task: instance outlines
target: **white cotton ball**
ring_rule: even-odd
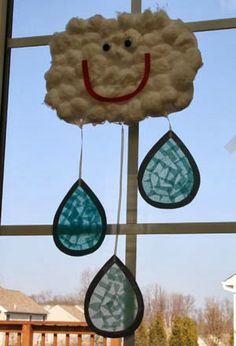
[[[154,28],[156,23],[157,26],[158,24],[158,17],[156,21],[155,20],[155,19],[152,12],[150,10],[146,10],[143,14],[143,24],[145,27],[145,31],[148,32],[152,31]]]
[[[129,13],[122,13],[118,16],[118,20],[119,28],[122,30],[126,30],[130,28],[133,28],[135,25],[135,21],[134,16],[132,17],[131,18]]]
[[[97,44],[101,41],[101,37],[99,33],[97,32],[87,32],[87,33],[83,35],[82,42],[83,45],[88,44],[93,44],[91,43]]]
[[[105,20],[102,15],[96,15],[94,16],[89,19],[88,20],[88,30],[94,33],[95,32],[99,31],[102,25],[103,27]]]
[[[66,27],[66,32],[67,30],[68,34],[81,34],[85,31],[87,30],[88,24],[87,20],[76,18],[72,18],[68,23]]]
[[[138,122],[143,119],[142,110],[142,105],[140,100],[138,99],[133,99],[132,102],[129,103],[128,108],[129,115],[129,119],[125,120],[125,123],[128,124]]]
[[[90,42],[92,43],[83,44],[82,55],[83,55],[83,59],[87,59],[91,58],[95,55],[97,54],[101,54],[101,49],[100,44],[99,44],[95,42]]]
[[[103,84],[107,85],[112,79],[114,84],[115,81],[119,81],[120,77],[120,71],[119,67],[115,66],[109,66],[104,69],[104,73],[101,77],[100,70],[101,69],[96,70],[96,66],[98,65],[95,65],[95,67],[93,69],[94,76],[98,76],[96,79],[96,81],[98,85],[102,83]],[[105,64],[104,66],[106,66]]]
[[[66,84],[61,84],[59,90],[59,94],[61,99],[70,101],[76,94],[76,90],[72,85]]]
[[[186,59],[189,63],[193,67],[195,71],[202,66],[201,56],[199,50],[198,50],[194,48],[189,48],[185,53],[185,57]]]
[[[53,59],[53,63],[56,65],[66,65],[67,63],[66,57],[64,53],[63,54],[59,54],[55,55]]]
[[[68,49],[66,52],[66,59],[68,64],[71,65],[76,66],[78,63],[81,64],[82,58],[81,50],[75,49]]]
[[[120,36],[122,36],[122,40],[121,41],[123,44],[124,46],[124,42],[126,39],[130,39],[132,44],[132,46],[127,50],[131,50],[135,48],[139,45],[140,41],[141,35],[138,31],[133,28],[131,28],[127,30]]]
[[[100,123],[104,122],[106,120],[104,116],[104,111],[102,106],[101,105],[97,105],[93,107],[91,107],[89,108],[86,113],[87,114],[87,118],[91,119],[90,120],[93,124]]]
[[[156,30],[151,31],[153,32],[146,33],[140,38],[140,42],[142,38],[142,42],[143,46],[148,47],[157,47],[155,46],[163,42],[159,32]]]
[[[195,38],[190,31],[189,32],[185,32],[180,34],[177,38],[175,42],[175,46],[182,50],[185,50],[189,48],[190,47],[194,46],[196,44],[196,40]]]
[[[71,119],[73,114],[71,104],[70,102],[61,100],[60,104],[58,108],[58,113],[59,113],[58,115],[62,118],[67,121],[67,117],[69,119]]]
[[[171,44],[176,40],[179,34],[180,32],[181,34],[181,28],[178,27],[178,25],[176,25],[176,22],[172,22],[162,30],[162,37],[166,43]]]
[[[99,28],[99,32],[101,36],[101,38],[105,38],[110,35],[117,31],[118,29],[117,20],[115,19],[105,19],[103,25]]]
[[[171,20],[164,11],[154,12],[148,10],[141,14],[133,14],[125,13],[119,14],[117,19],[106,19],[99,15],[86,19],[72,18],[66,27],[66,31],[53,35],[50,45],[52,57],[51,67],[45,75],[47,92],[44,102],[57,111],[58,116],[68,122],[77,123],[102,123],[106,121],[118,123],[123,122],[127,124],[139,121],[148,116],[161,116],[166,112],[175,112],[185,108],[191,102],[193,95],[193,81],[198,69],[202,64],[201,55],[197,45],[196,38],[187,25],[179,20]]]
[[[191,101],[193,92],[193,86],[186,91],[187,92],[182,92],[178,94],[178,97],[174,105],[178,109],[176,110],[181,110],[185,108]]]
[[[89,103],[83,98],[79,97],[76,97],[72,99],[71,104],[73,111],[74,114],[81,114],[79,113],[85,114],[87,111],[89,107]]]
[[[58,104],[60,103],[60,99],[58,91],[58,89],[53,89],[53,88],[46,94],[45,99],[45,103],[52,107],[54,110],[54,104]]]
[[[170,65],[167,59],[164,58],[166,57],[163,57],[159,59],[155,59],[155,63],[152,66],[152,72],[156,74],[155,75],[163,74],[164,73],[168,73],[170,70]]]
[[[179,63],[175,65],[175,67],[172,72],[171,77],[172,85],[179,91],[185,91],[189,88],[191,88],[193,77],[194,79],[195,73],[194,69],[191,68],[191,66],[186,66],[185,67],[184,62],[179,62]]]
[[[159,109],[161,109],[161,100],[160,93],[154,92],[152,91],[148,93],[146,97],[142,99],[142,108],[146,110],[147,111],[147,115],[153,115],[155,116],[157,112],[156,110]]]
[[[63,33],[57,33],[53,35],[53,39],[50,44],[50,49],[52,56],[55,54],[64,54],[66,50],[72,43],[72,37],[65,32],[61,32]]]
[[[46,84],[47,88],[49,91],[50,92],[55,85],[59,82],[61,77],[61,74],[58,70],[56,73],[55,68],[50,68],[50,70],[45,73],[44,77],[46,81]],[[52,73],[52,69],[54,70]]]
[[[170,20],[166,12],[162,10],[158,11],[153,13],[153,29],[157,29],[161,30],[162,29],[170,24]]]
[[[178,95],[177,91],[174,87],[170,86],[167,86],[163,88],[161,94],[162,103],[171,104],[175,101]]]

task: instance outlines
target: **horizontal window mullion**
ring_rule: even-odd
[[[186,23],[190,28],[193,32],[199,32],[219,30],[230,29],[236,29],[236,18],[228,18],[224,19],[220,19],[205,21],[192,22]],[[48,45],[52,36],[50,35],[47,35],[43,36],[34,36],[30,37],[12,38],[8,39],[8,48],[19,48],[39,46],[43,46]]]
[[[236,233],[236,222],[209,222],[207,223],[201,222],[197,223],[156,223],[134,224],[121,224],[120,227],[120,231],[119,231],[121,235],[138,235],[169,234],[215,234]],[[47,236],[52,234],[52,225],[2,225],[0,228],[0,235],[5,236],[42,236],[47,235]],[[114,235],[116,234],[116,224],[108,224],[107,234]]]
[[[40,46],[44,46],[48,45],[52,36],[50,35],[46,35],[48,36],[34,36],[30,37],[14,38],[9,38],[8,41],[8,48],[22,48]]]

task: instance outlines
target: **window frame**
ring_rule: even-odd
[[[120,234],[126,235],[126,247],[125,251],[126,255],[125,261],[127,266],[135,277],[136,271],[137,239],[137,235],[164,234],[224,234],[236,233],[236,222],[219,222],[165,223],[137,223],[137,190],[138,155],[139,133],[139,124],[129,126],[128,133],[128,159],[127,182],[127,196],[126,213],[127,223],[120,225]],[[22,48],[42,46],[48,46],[51,36],[39,36],[19,38],[12,38],[13,4],[14,0],[0,0],[0,220],[1,220],[2,201],[3,191],[4,167],[6,135],[9,81],[10,67],[11,49],[16,48]],[[0,236],[50,236],[52,233],[52,225],[3,225],[0,223]],[[202,32],[220,30],[236,29],[236,18],[229,18],[204,21],[192,22],[186,23],[193,32]],[[141,0],[131,0],[131,13],[141,12]],[[116,224],[108,224],[107,234],[115,235],[116,230]],[[124,346],[130,346],[134,345],[134,335],[125,338]]]

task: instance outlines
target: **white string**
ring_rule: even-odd
[[[80,154],[79,169],[79,184],[80,184],[82,176],[82,172],[83,158],[83,126],[80,126],[81,134],[81,145]]]
[[[169,124],[169,131],[173,132],[172,131],[172,128],[170,120],[167,114],[166,117],[166,118]]]
[[[121,209],[122,195],[122,191],[123,173],[124,153],[124,128],[122,124],[121,127],[121,142],[120,161],[120,169],[119,188],[118,209],[117,214],[116,235],[115,240],[114,255],[117,255],[118,239],[120,228],[120,219]]]

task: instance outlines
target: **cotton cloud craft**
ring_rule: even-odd
[[[52,58],[52,64],[45,76],[47,83],[47,93],[44,101],[56,111],[59,118],[71,123],[80,124],[90,123],[97,124],[104,123],[105,121],[129,124],[140,121],[149,116],[155,117],[182,110],[189,105],[193,96],[193,81],[197,71],[202,63],[195,36],[181,20],[171,20],[164,11],[154,13],[146,11],[142,14],[120,14],[117,19],[106,19],[99,15],[86,20],[75,18],[71,19],[67,26],[65,31],[54,35],[50,45]]]
[[[99,15],[86,19],[72,18],[67,25],[65,31],[53,35],[50,45],[52,60],[50,69],[45,74],[47,92],[45,98],[45,103],[57,112],[58,118],[81,127],[81,142],[83,125],[88,124],[102,124],[106,122],[121,124],[123,142],[123,124],[131,125],[150,117],[167,117],[171,113],[181,111],[189,105],[193,97],[193,81],[202,61],[196,38],[187,25],[180,20],[171,20],[164,11],[152,12],[148,10],[141,14],[120,13],[116,19],[106,19]],[[85,316],[89,325],[96,333],[110,337],[122,337],[133,333],[141,322],[144,308],[142,295],[134,278],[127,268],[116,255],[118,231],[118,227],[114,254],[94,278],[85,296]],[[147,203],[157,208],[165,208],[169,209],[182,207],[191,202],[197,193],[200,185],[200,176],[198,168],[191,154],[179,137],[174,133],[170,125],[169,131],[153,146],[141,163],[138,174],[138,187],[141,195]],[[82,144],[81,143],[80,171],[79,178],[65,196],[55,214],[53,225],[53,238],[59,249],[65,253],[74,256],[82,256],[93,252],[101,245],[106,233],[106,215],[101,203],[82,178]]]

